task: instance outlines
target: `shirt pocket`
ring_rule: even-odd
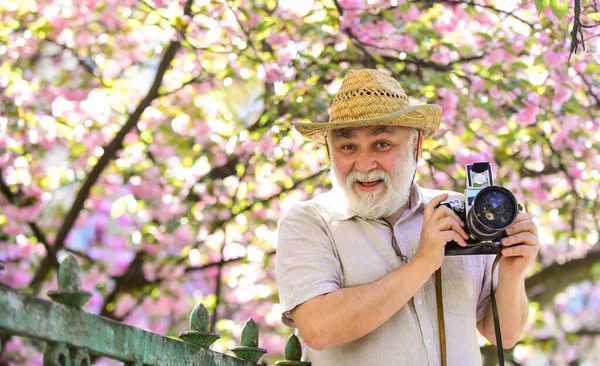
[[[476,303],[479,295],[478,292],[477,280],[472,272],[476,267],[470,267],[467,265],[459,266],[457,261],[455,266],[450,266],[442,267],[442,293],[444,312],[465,316],[471,315],[475,316],[476,307]]]

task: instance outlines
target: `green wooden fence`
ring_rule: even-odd
[[[237,356],[235,357],[210,350],[211,345],[220,335],[208,331],[209,315],[205,307],[200,303],[192,310],[189,325],[190,329],[179,334],[179,340],[163,336],[92,314],[88,314],[80,309],[92,295],[81,289],[81,271],[77,262],[70,254],[60,265],[58,276],[58,290],[48,292],[48,296],[54,301],[49,301],[24,294],[0,284],[0,333],[42,341],[47,345],[44,354],[44,366],[89,366],[94,355],[120,361],[127,365],[137,366],[148,365],[192,365],[247,366],[256,365],[266,350],[259,347],[259,338],[257,326],[252,319],[248,319],[243,328],[239,346],[230,350]],[[310,363],[300,361],[301,347],[296,335],[292,335],[288,340],[285,349],[285,360],[276,362],[275,365],[310,365]],[[2,353],[2,346],[0,342],[0,362]]]

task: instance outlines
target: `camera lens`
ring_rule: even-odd
[[[481,190],[475,197],[467,219],[468,223],[473,234],[481,240],[493,240],[503,230],[512,224],[518,215],[518,207],[516,199],[510,191],[502,187],[496,186],[490,186]]]

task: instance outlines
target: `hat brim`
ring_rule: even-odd
[[[332,122],[295,122],[293,124],[297,131],[307,138],[323,143],[328,132],[332,130],[336,130],[346,128],[355,128],[381,125],[400,126],[404,127],[415,128],[422,131],[424,139],[431,137],[437,130],[441,122],[441,114],[442,110],[441,106],[432,104],[426,104],[408,107],[385,116],[374,118],[355,120]]]

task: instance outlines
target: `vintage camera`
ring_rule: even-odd
[[[493,176],[490,162],[480,162],[466,165],[467,183],[463,201],[445,201],[440,204],[453,210],[465,224],[464,230],[470,237],[466,242],[468,247],[462,247],[453,241],[447,243],[445,247],[445,255],[449,256],[462,255],[493,254],[500,253],[502,246],[499,241],[506,236],[505,230],[516,220],[518,214],[522,208],[518,203],[515,197],[508,189],[493,185]]]

